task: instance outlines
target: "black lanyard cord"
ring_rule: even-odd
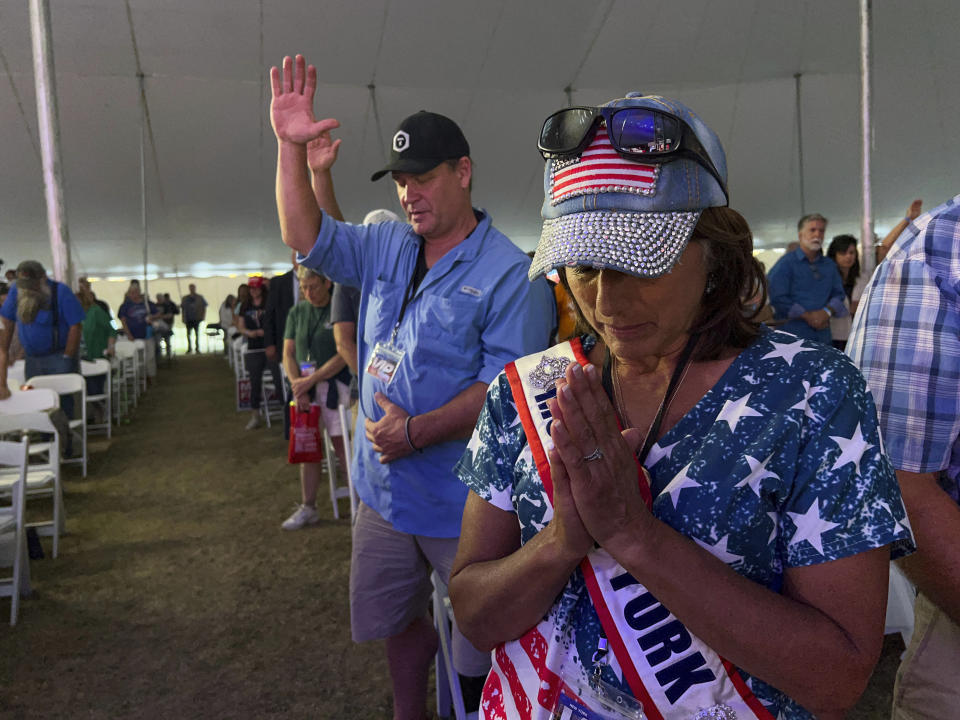
[[[666,409],[669,405],[681,379],[699,339],[699,334],[691,334],[679,358],[674,370],[662,403],[648,433],[643,447],[636,455],[642,466],[650,450],[658,437]],[[610,349],[606,349],[602,377],[603,386],[612,404],[616,407],[613,390]]]
[[[405,292],[399,315],[393,330],[391,338],[391,344],[394,343],[408,306],[412,300],[421,282],[427,271],[425,257],[424,241],[421,240],[415,267]]]

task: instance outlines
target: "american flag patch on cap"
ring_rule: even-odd
[[[641,164],[624,159],[616,151],[611,144],[605,125],[601,123],[593,140],[578,158],[552,161],[550,192],[551,205],[556,205],[570,198],[588,194],[612,192],[654,195],[660,165]]]

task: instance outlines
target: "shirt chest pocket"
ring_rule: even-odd
[[[368,297],[363,334],[365,342],[372,348],[377,342],[386,342],[390,340],[394,324],[399,316],[399,311],[403,300],[402,295],[405,288],[398,283],[382,280],[375,280]]]
[[[480,340],[482,307],[480,298],[463,297],[449,298],[425,293],[419,300],[417,311],[418,327],[418,345],[425,351],[459,365],[471,362],[478,352]]]

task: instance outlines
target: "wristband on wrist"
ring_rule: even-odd
[[[413,416],[412,415],[408,415],[405,421],[404,428],[405,438],[407,442],[409,447],[415,452],[422,453],[422,449],[416,447],[413,443],[411,439],[409,427],[411,421]]]
[[[832,318],[834,314],[832,310],[827,306],[826,305],[823,309],[828,315],[828,316]]]

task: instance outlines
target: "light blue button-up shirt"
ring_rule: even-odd
[[[767,275],[770,302],[774,309],[776,318],[789,320],[781,329],[801,337],[830,345],[831,335],[829,326],[820,330],[815,329],[800,317],[804,312],[829,307],[834,316],[841,317],[850,314],[843,302],[845,297],[841,276],[834,261],[820,254],[811,262],[800,247],[779,259]]]
[[[489,215],[479,212],[476,230],[429,268],[407,308],[394,344],[405,352],[389,386],[365,371],[377,342],[389,342],[417,260],[421,239],[408,224],[384,223],[364,226],[341,223],[324,214],[315,247],[298,261],[345,285],[362,288],[358,320],[358,359],[360,370],[360,409],[355,436],[356,451],[352,466],[354,484],[361,499],[402,532],[437,537],[458,537],[467,489],[452,471],[464,450],[468,439],[440,443],[384,465],[363,432],[365,417],[377,421],[385,414],[373,398],[379,391],[414,416],[436,409],[476,382],[490,383],[510,360],[547,348],[556,317],[553,295],[545,279],[528,282],[529,258],[491,224]]]

